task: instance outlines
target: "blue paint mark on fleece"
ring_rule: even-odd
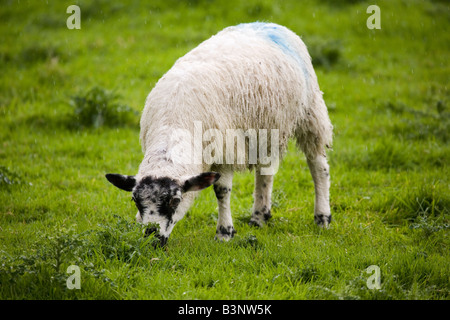
[[[256,22],[252,23],[243,23],[236,26],[239,28],[248,28],[257,31],[267,39],[274,43],[286,54],[294,58],[301,68],[307,81],[309,77],[309,74],[306,68],[305,64],[303,60],[297,52],[290,46],[285,29],[279,27],[279,25],[260,22]]]

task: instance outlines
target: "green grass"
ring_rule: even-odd
[[[74,2],[5,1],[0,8],[0,163],[0,299],[449,299],[450,258],[449,253],[449,154],[450,8],[445,1],[375,1],[381,9],[381,30],[366,29],[368,1],[200,1],[163,1],[150,2],[75,1],[81,7],[81,30],[66,29],[66,8]],[[228,244],[214,241],[217,207],[212,189],[204,190],[184,219],[177,224],[165,249],[153,249],[151,238],[143,238],[141,227],[134,222],[135,209],[128,194],[111,186],[104,177],[105,172],[135,173],[142,158],[139,137],[139,113],[151,88],[179,57],[226,26],[258,20],[284,24],[300,35],[310,49],[335,131],[333,151],[328,154],[331,170],[331,201],[333,220],[330,230],[320,230],[313,222],[313,184],[303,155],[291,145],[275,179],[273,199],[273,219],[262,230],[248,227],[252,202],[253,174],[236,173],[232,197],[233,217],[238,234]],[[68,265],[78,265],[81,270],[81,290],[69,290],[66,285]],[[365,283],[370,275],[364,271],[372,264],[381,269],[381,290],[370,290]]]

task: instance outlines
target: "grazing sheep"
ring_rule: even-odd
[[[315,199],[314,220],[320,226],[327,227],[331,221],[329,201],[329,169],[324,149],[332,144],[332,128],[327,111],[307,49],[301,39],[290,30],[277,24],[256,22],[229,27],[202,43],[177,61],[174,65],[157,83],[147,98],[140,123],[141,129],[140,136],[144,157],[136,176],[107,174],[106,178],[117,187],[131,192],[138,209],[137,221],[145,224],[158,223],[161,245],[165,244],[175,224],[184,216],[200,190],[213,184],[218,203],[217,240],[229,240],[235,233],[230,208],[233,172],[237,170],[255,169],[255,183],[253,212],[250,225],[261,226],[271,217],[271,197],[273,178],[279,159],[286,150],[288,139],[294,137],[298,146],[306,156],[315,187]],[[262,161],[262,154],[267,151],[261,145],[271,149],[272,163]],[[243,156],[238,142],[244,142],[247,151]],[[258,138],[263,141],[257,150],[255,143]],[[236,137],[238,146],[233,145]]]

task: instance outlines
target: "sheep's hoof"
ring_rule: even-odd
[[[272,218],[271,210],[264,206],[260,211],[258,210],[254,211],[249,223],[249,226],[262,227],[263,227],[264,224],[268,222],[268,220]]]
[[[251,227],[256,227],[261,228],[263,225],[264,224],[260,221],[255,219],[251,219],[248,224]]]
[[[323,228],[326,229],[328,228],[330,224],[332,219],[331,215],[321,214],[317,214],[314,216],[314,220],[315,222],[318,226]]]
[[[223,227],[225,226],[220,226],[219,228],[218,226],[216,233],[215,240],[222,241],[229,241],[232,237],[233,239],[234,235],[236,232],[233,226]]]

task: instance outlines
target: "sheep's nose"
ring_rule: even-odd
[[[154,245],[155,249],[159,244],[160,247],[164,247],[167,243],[168,239],[168,237],[163,236],[159,235],[158,229],[155,227],[147,227],[145,231],[145,235],[146,237],[149,236],[154,233],[156,238],[159,239],[159,242],[155,242]]]

